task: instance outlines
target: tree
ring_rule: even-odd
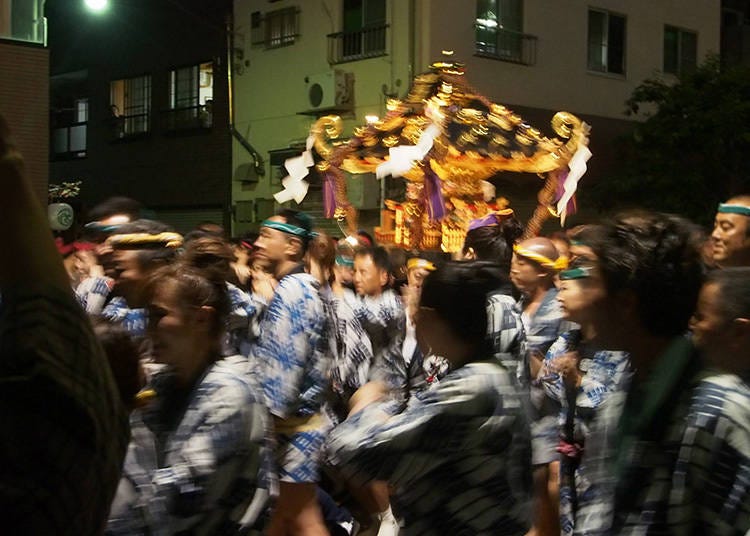
[[[712,222],[717,203],[733,195],[750,192],[750,69],[742,67],[723,67],[717,57],[711,57],[702,65],[673,84],[658,80],[647,80],[637,87],[626,104],[628,115],[642,114],[646,119],[636,125],[632,133],[618,141],[618,171],[610,178],[598,182],[590,192],[593,202],[601,209],[610,210],[627,206],[635,206],[681,214],[701,223]]]

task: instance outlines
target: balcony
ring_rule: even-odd
[[[182,107],[161,111],[161,123],[165,131],[171,132],[202,129],[208,129],[212,127],[213,119],[211,106],[203,105],[196,105],[194,106]]]
[[[139,114],[121,115],[112,117],[106,121],[110,132],[109,141],[127,140],[135,138],[139,138],[147,135],[150,129],[150,120],[148,112]]]
[[[367,28],[352,32],[339,32],[328,35],[328,62],[332,65],[387,55],[386,38],[388,24],[375,27]]]
[[[475,55],[525,65],[534,65],[536,61],[537,36],[536,36],[499,28],[490,28],[484,25],[476,24],[476,31]]]

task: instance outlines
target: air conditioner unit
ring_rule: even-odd
[[[353,107],[353,75],[339,70],[333,70],[328,72],[308,75],[305,79],[306,83],[307,102],[312,109],[321,109],[337,107],[342,108]]]

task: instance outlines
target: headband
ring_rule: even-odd
[[[511,217],[514,213],[513,209],[508,208],[493,212],[488,214],[481,218],[471,220],[467,230],[469,231],[483,227],[499,225],[504,219]]]
[[[113,224],[105,225],[98,221],[93,221],[84,225],[84,230],[91,231],[101,233],[111,233],[115,231],[125,224]]]
[[[289,223],[270,220],[264,220],[261,225],[263,227],[267,227],[273,229],[305,239],[313,238],[318,235],[316,233]]]
[[[568,258],[564,256],[560,256],[554,261],[543,255],[532,250],[524,248],[518,245],[514,245],[513,249],[515,253],[536,262],[542,266],[542,267],[554,270],[564,270],[568,265]]]
[[[436,269],[435,265],[431,262],[427,260],[419,258],[412,258],[407,261],[407,269],[410,270],[417,268],[421,268],[425,269],[429,271],[435,271]]]
[[[346,257],[340,256],[336,256],[335,259],[335,264],[340,266],[353,267],[354,263],[353,259]]]
[[[745,206],[741,205],[728,204],[720,203],[717,210],[718,213],[725,213],[738,214],[746,216],[750,216],[750,207]]]
[[[579,267],[563,270],[559,274],[560,280],[570,280],[586,278],[590,277],[590,273],[593,268],[586,266],[579,266]]]
[[[182,246],[183,242],[183,238],[180,234],[172,232],[163,232],[158,234],[142,233],[135,233],[114,235],[109,237],[106,242],[113,248],[118,249],[134,249],[157,248],[178,248]]]

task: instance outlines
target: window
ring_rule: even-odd
[[[620,74],[625,75],[625,52],[626,18],[622,16],[603,11],[589,10],[588,15],[588,70],[598,72]]]
[[[695,69],[697,60],[697,33],[684,30],[671,26],[665,25],[664,30],[664,41],[663,72],[680,76]]]
[[[475,27],[476,32],[475,43],[477,53],[514,61],[522,61],[523,41],[524,36],[522,32],[523,17],[522,12],[522,0],[478,0]]]
[[[383,55],[386,51],[386,7],[385,0],[344,0],[343,21],[343,57],[355,59]]]
[[[147,75],[133,78],[112,81],[110,87],[110,117],[114,138],[123,138],[140,134],[147,133],[150,129],[151,93],[151,77]]]
[[[173,130],[189,128],[211,128],[213,120],[213,64],[209,62],[170,71],[169,109],[166,116],[166,130]]]
[[[251,13],[251,25],[253,41],[252,44],[264,46],[268,49],[292,45],[296,40],[299,35],[299,8],[295,7],[289,7],[268,12],[264,15],[259,11]]]
[[[53,110],[52,151],[54,159],[63,158],[81,158],[86,156],[87,146],[88,99],[77,99],[74,103],[72,109]]]
[[[77,71],[50,76],[50,121],[51,135],[50,142],[51,158],[54,160],[83,158],[87,156],[87,129],[89,118],[89,100],[85,96],[88,92],[88,71]]]
[[[294,43],[298,34],[298,9],[294,7],[291,7],[267,13],[265,19],[265,44],[267,48],[276,48],[290,45]]]

